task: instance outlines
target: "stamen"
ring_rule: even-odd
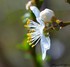
[[[27,36],[28,36],[27,40],[28,38],[27,42],[30,44],[28,45],[33,45],[30,47],[33,47],[39,42],[41,34],[41,30],[39,29],[41,29],[41,25],[29,19],[28,18],[27,25],[24,26],[29,28],[28,31]]]
[[[28,25],[24,25],[24,27],[28,27]]]
[[[33,47],[39,42],[40,38],[39,38],[35,44],[31,46]]]
[[[35,45],[30,46],[33,48]]]
[[[31,37],[31,33],[27,33],[27,36]]]
[[[28,19],[27,24],[28,26],[30,23],[30,19]]]
[[[30,29],[29,32],[35,32],[35,29]]]
[[[35,44],[31,46],[33,47],[39,42],[40,38],[39,36],[39,38]]]
[[[27,40],[27,44],[28,43],[31,41]]]
[[[29,40],[33,38],[29,37],[27,39]]]
[[[26,38],[30,41],[34,41],[37,40],[40,36],[40,34],[39,34]]]
[[[39,36],[39,38],[36,43],[35,45],[38,43],[41,38]]]
[[[33,42],[36,42],[35,45],[39,42],[40,38],[40,36],[36,36],[38,37],[31,39],[33,40],[28,40],[30,46],[31,45],[35,43]],[[32,47],[34,47],[33,45]]]
[[[37,36],[33,38],[34,39],[28,40],[32,43],[33,43],[41,36]]]
[[[56,23],[59,24],[60,22],[60,20],[56,20]]]
[[[59,28],[62,29],[62,27]]]
[[[29,43],[29,45],[32,45],[32,43]]]

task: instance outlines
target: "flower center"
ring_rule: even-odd
[[[47,27],[44,27],[43,32],[43,33],[46,37],[50,35],[49,34],[47,30]]]

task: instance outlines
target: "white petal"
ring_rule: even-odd
[[[45,25],[41,18],[39,17],[35,19],[39,22],[37,23],[41,23],[39,24],[43,26],[44,28],[45,26]]]
[[[26,10],[30,10],[29,9],[32,4],[32,1],[29,1],[26,5]]]
[[[40,12],[40,16],[43,21],[46,22],[50,22],[53,16],[55,16],[53,11],[49,9],[46,8],[46,9]]]
[[[30,8],[34,14],[35,14],[36,18],[40,16],[40,12],[37,7],[33,6],[30,6]]]
[[[43,34],[41,38],[41,43],[42,55],[42,59],[44,60],[46,56],[46,52],[49,48],[50,50],[50,38],[49,37],[45,37]]]
[[[28,24],[28,27],[33,27],[37,29],[38,28],[40,28],[38,26],[40,25],[38,23],[33,21],[34,20],[30,20],[30,24]]]
[[[44,60],[46,56],[46,49],[42,48],[42,60]]]

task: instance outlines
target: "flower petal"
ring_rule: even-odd
[[[46,8],[46,9],[40,12],[40,16],[43,21],[46,22],[50,22],[53,16],[55,16],[53,11],[49,9]]]
[[[37,7],[33,6],[30,7],[30,8],[34,14],[35,14],[36,18],[40,16],[40,12]]]
[[[32,4],[32,1],[28,1],[28,3],[26,5],[26,10],[30,10],[29,9]]]
[[[46,56],[46,52],[49,48],[50,50],[50,38],[49,37],[45,37],[43,34],[41,37],[41,43],[42,55],[42,59],[44,60]]]
[[[35,19],[39,22],[37,23],[41,23],[39,24],[45,27],[45,25],[41,18],[39,17]]]

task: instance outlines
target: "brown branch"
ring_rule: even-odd
[[[58,24],[62,27],[64,27],[70,25],[70,22],[66,22],[64,23],[62,22]]]

